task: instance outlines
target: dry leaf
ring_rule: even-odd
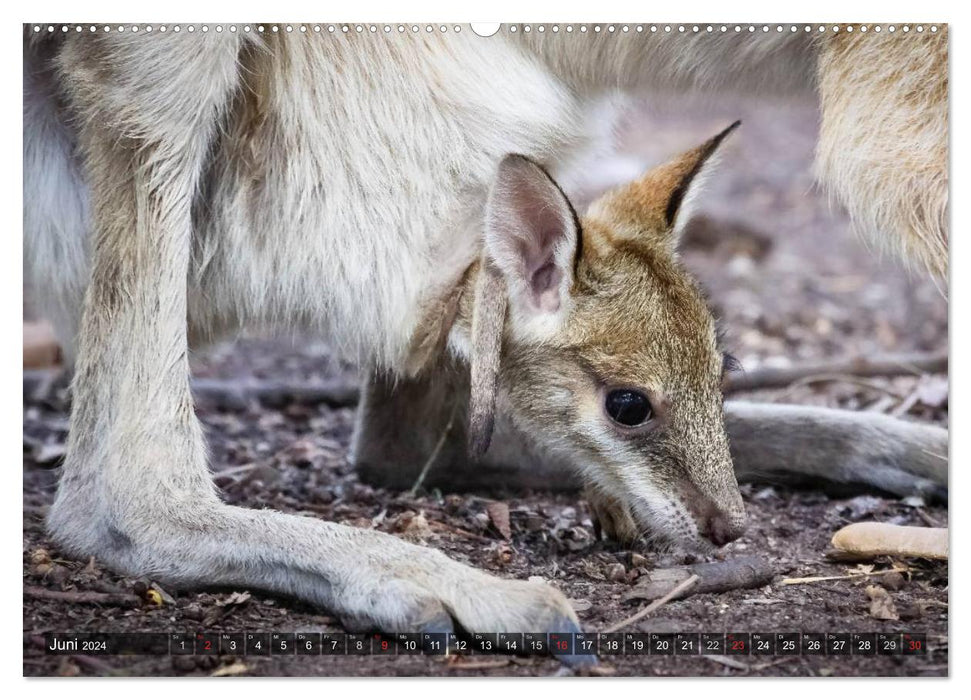
[[[220,677],[241,675],[249,671],[249,667],[239,660],[229,665],[218,668],[210,674],[213,677]]]
[[[486,509],[490,521],[495,528],[503,538],[509,540],[512,536],[510,522],[510,515],[508,505],[502,502],[491,502],[487,504]]]
[[[235,592],[231,594],[225,599],[216,603],[217,606],[224,607],[236,606],[241,605],[247,602],[251,599],[251,593],[244,591],[240,592]]]
[[[579,613],[589,611],[592,607],[592,603],[587,599],[568,599],[569,603],[575,612]]]
[[[883,587],[876,585],[868,585],[865,590],[870,600],[869,612],[871,616],[877,619],[884,620],[899,620],[899,615],[895,605],[889,593]]]

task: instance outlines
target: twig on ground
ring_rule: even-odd
[[[915,509],[916,514],[930,527],[935,528],[941,528],[941,523],[931,516],[922,508],[919,507]]]
[[[453,426],[456,413],[456,407],[454,402],[450,412],[448,421],[441,433],[432,452],[428,457],[411,489],[408,493],[409,497],[414,497],[424,481],[428,473],[438,457]]]
[[[656,600],[637,613],[606,628],[603,633],[614,633],[642,619],[696,584],[701,579],[697,574],[693,574],[687,579],[676,586],[664,596]]]
[[[795,382],[818,375],[848,375],[854,377],[894,376],[904,374],[923,374],[946,373],[948,369],[948,359],[947,352],[941,353],[920,353],[869,358],[861,357],[842,360],[828,361],[783,368],[763,367],[750,372],[737,374],[729,377],[725,387],[725,393],[759,389],[787,387]]]
[[[821,374],[807,376],[797,380],[788,385],[787,390],[775,400],[780,401],[788,398],[795,389],[812,384],[834,382],[839,382],[854,385],[874,391],[880,392],[899,400],[905,400],[904,394],[879,383],[847,374],[837,373]]]
[[[846,580],[884,575],[892,573],[903,573],[910,570],[906,567],[894,565],[892,569],[878,571],[854,573],[843,575],[790,578],[784,579],[779,583],[782,585],[794,585],[819,582],[823,581]]]
[[[732,669],[748,672],[751,669],[749,665],[727,656],[721,655],[705,655],[703,658]]]
[[[144,601],[137,595],[119,592],[115,593],[106,593],[82,591],[58,591],[36,586],[25,586],[23,590],[24,598],[62,602],[72,604],[86,604],[103,605],[119,607],[140,607]]]

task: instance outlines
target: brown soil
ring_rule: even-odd
[[[696,144],[740,116],[744,123],[685,240],[685,261],[704,283],[727,336],[725,344],[748,368],[853,355],[947,349],[947,303],[932,284],[871,253],[850,233],[846,219],[813,190],[809,168],[816,124],[815,110],[804,104],[724,104],[703,108],[672,100],[662,110],[635,109],[619,150],[650,163]],[[597,631],[634,613],[643,603],[623,603],[622,596],[650,567],[671,564],[673,556],[627,551],[595,539],[587,505],[576,497],[543,493],[493,495],[510,507],[512,538],[508,543],[488,523],[485,498],[476,494],[423,493],[413,498],[359,484],[346,460],[353,410],[293,405],[273,408],[253,404],[234,412],[201,405],[198,410],[208,434],[216,479],[229,503],[301,513],[420,538],[458,559],[507,577],[542,576],[574,600],[584,629]],[[627,631],[674,632],[916,632],[926,634],[930,653],[922,657],[678,657],[634,656],[606,658],[600,672],[633,675],[946,675],[948,670],[948,569],[944,563],[908,562],[912,572],[903,577],[843,580],[783,586],[781,577],[841,575],[854,565],[832,563],[823,557],[832,533],[847,522],[869,520],[920,525],[948,523],[947,507],[878,496],[838,496],[763,484],[742,486],[751,522],[745,536],[725,549],[724,557],[760,552],[779,572],[773,583],[760,589],[698,595],[668,604]],[[50,657],[42,652],[42,634],[55,631],[341,631],[333,617],[297,601],[256,591],[239,605],[226,604],[235,591],[171,592],[170,603],[114,606],[56,602],[24,597],[24,675],[206,675],[217,671],[257,675],[554,675],[570,673],[550,658],[360,657]],[[105,571],[95,562],[67,560],[45,536],[41,522],[54,494],[67,427],[67,410],[62,392],[24,403],[24,584],[59,591],[131,593],[145,584]],[[754,394],[749,397],[901,414],[906,418],[948,425],[946,377],[874,379],[869,387],[836,380]],[[335,364],[323,345],[247,339],[198,354],[192,361],[197,376],[315,379],[354,371]],[[873,618],[865,586],[883,581],[901,619],[890,621]],[[626,580],[609,581],[608,566],[622,563]],[[415,513],[422,513],[431,529],[412,527]]]

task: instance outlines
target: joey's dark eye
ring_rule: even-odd
[[[606,397],[605,408],[608,415],[619,424],[629,427],[641,426],[653,417],[653,410],[649,400],[644,394],[638,391],[629,389],[617,389],[609,392]]]

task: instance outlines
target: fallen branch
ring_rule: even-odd
[[[697,585],[690,590],[691,595],[701,593],[721,593],[731,590],[760,587],[770,582],[775,572],[764,558],[756,556],[751,556],[681,567],[654,570],[641,577],[638,583],[622,598],[626,601],[637,600],[652,600],[661,596],[673,586],[692,577],[699,579]]]
[[[665,595],[658,599],[637,613],[603,630],[604,633],[614,633],[642,619],[692,587],[699,581],[699,576],[695,574],[678,584]]]
[[[137,595],[119,592],[115,593],[108,593],[77,591],[58,591],[36,586],[24,586],[23,593],[25,598],[62,602],[72,604],[85,604],[102,605],[118,607],[140,607],[144,601]]]
[[[849,524],[834,534],[831,543],[834,549],[842,554],[864,557],[890,556],[897,557],[917,557],[940,560],[948,560],[948,528],[904,526],[873,522]]]
[[[786,387],[794,383],[814,376],[833,375],[849,375],[856,377],[894,376],[905,374],[919,375],[923,374],[948,373],[948,354],[944,353],[920,353],[873,357],[862,357],[805,364],[787,368],[764,367],[748,372],[731,375],[727,381],[724,389],[725,393],[761,389]]]

